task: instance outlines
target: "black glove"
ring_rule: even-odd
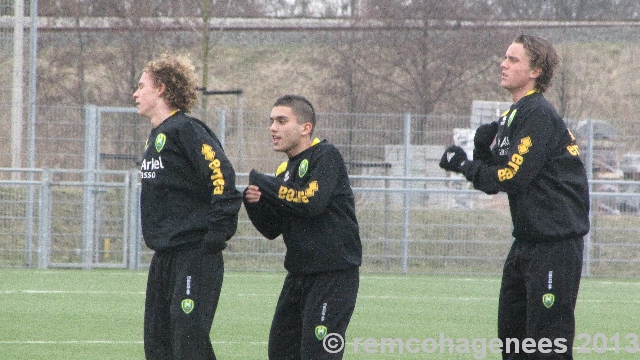
[[[487,124],[482,125],[476,130],[474,138],[474,143],[473,160],[480,160],[486,163],[493,163],[493,155],[490,147],[497,133],[498,127],[498,122],[494,122]]]
[[[488,124],[484,124],[478,127],[476,130],[474,138],[474,146],[477,148],[481,147],[488,148],[490,147],[497,133],[498,129],[498,121],[493,122]]]
[[[455,145],[452,145],[445,151],[440,161],[439,166],[443,169],[449,171],[453,171],[458,173],[462,172],[462,165],[468,160],[466,152],[460,147]]]
[[[219,253],[227,247],[226,241],[226,237],[223,233],[214,231],[210,229],[205,236],[203,240],[202,247],[202,252],[205,254],[215,254]]]

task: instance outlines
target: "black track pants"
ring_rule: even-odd
[[[210,339],[210,332],[222,285],[224,268],[222,254],[202,255],[200,248],[175,252],[155,253],[150,264],[147,286],[144,321],[144,346],[146,359],[151,360],[204,360],[216,359]]]
[[[359,268],[352,268],[347,270],[305,275],[294,275],[290,273],[286,276],[273,319],[270,332],[268,350],[270,360],[296,360],[343,359],[344,348],[340,349],[338,339],[333,335],[326,337],[328,352],[323,345],[324,338],[327,334],[338,334],[345,340],[345,333],[354,310],[359,286]]]
[[[498,317],[498,335],[503,343],[503,359],[573,359],[572,354],[573,342],[575,334],[575,320],[574,313],[581,276],[583,253],[583,238],[543,243],[530,243],[516,240],[512,246],[504,266],[499,302]],[[528,346],[529,354],[522,349],[523,340],[529,338],[535,341],[534,351]],[[543,346],[539,347],[541,339],[549,339],[542,341]]]

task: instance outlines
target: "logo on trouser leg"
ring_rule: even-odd
[[[554,294],[549,293],[544,295],[543,294],[542,301],[544,306],[549,309],[550,308],[553,306],[555,299],[555,298]]]
[[[181,305],[181,307],[184,313],[187,314],[188,314],[193,311],[194,307],[194,303],[193,300],[187,298],[187,299],[182,300]]]
[[[315,335],[318,340],[323,340],[323,338],[327,335],[328,331],[326,326],[321,325],[317,325],[315,329]]]

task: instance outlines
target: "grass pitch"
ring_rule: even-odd
[[[143,359],[142,328],[146,271],[104,270],[58,270],[0,269],[0,358],[7,359]],[[421,276],[378,275],[362,274],[356,310],[347,333],[344,359],[499,359],[499,355],[470,348],[466,354],[458,352],[459,339],[484,339],[488,341],[496,336],[497,303],[500,281],[497,277]],[[285,274],[281,272],[229,272],[225,274],[223,289],[212,332],[212,338],[218,359],[266,359],[268,333],[272,315]],[[575,359],[637,359],[640,355],[632,335],[640,336],[640,280],[622,280],[583,279],[577,309],[577,334],[587,334],[576,341],[575,347],[584,346],[584,354],[574,352]],[[381,342],[385,338],[422,341],[429,338],[438,340],[442,337],[453,339],[454,353],[436,351],[432,355],[423,351],[419,342],[409,347],[364,345],[365,340]]]

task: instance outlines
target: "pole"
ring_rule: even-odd
[[[13,39],[13,78],[12,93],[11,128],[12,137],[11,140],[11,166],[14,168],[22,168],[22,155],[23,107],[23,50],[24,46],[23,42],[24,28],[24,0],[14,0],[14,16]],[[20,176],[20,172],[13,172],[12,177],[17,180]]]
[[[37,0],[31,0],[30,15],[30,47],[29,88],[29,92],[28,109],[29,113],[28,142],[28,168],[35,169],[35,158],[36,146],[35,142],[36,124],[36,114],[37,110],[36,105],[37,75],[37,52],[38,38],[37,15]],[[26,242],[26,266],[30,268],[33,264],[33,257],[32,253],[34,245],[34,214],[35,192],[34,186],[29,186],[26,219],[27,217]],[[34,181],[34,172],[31,171],[28,174],[28,181]]]
[[[409,225],[409,202],[408,181],[404,179],[403,184],[403,225],[402,248],[402,274],[408,274],[408,259]],[[410,176],[411,140],[411,114],[407,113],[404,117],[404,173],[403,177],[407,178]]]
[[[588,118],[588,147],[586,163],[586,170],[589,183],[589,192],[591,195],[592,191],[593,169],[594,141],[594,125],[592,119]],[[593,225],[585,237],[584,267],[585,271],[585,277],[590,277],[591,249],[591,234],[594,228]],[[590,223],[594,225],[594,208],[597,212],[597,206],[593,206],[593,202],[590,202],[591,208],[590,215],[591,219]]]
[[[203,0],[202,7],[203,34],[203,45],[202,49],[203,55],[202,64],[203,62],[202,79],[202,85],[205,90],[208,85],[208,71],[209,43],[210,39],[209,30],[209,19],[210,21],[209,6],[210,0]],[[202,100],[202,116],[205,117],[207,112],[207,97],[203,95]]]
[[[220,141],[223,149],[225,148],[226,136],[226,112],[224,109],[220,109],[219,112],[219,117],[218,138]]]
[[[85,105],[85,121],[84,180],[86,184],[83,188],[83,216],[82,239],[83,246],[82,259],[83,267],[88,270],[92,265],[92,253],[94,244],[96,219],[96,188],[95,183],[97,180],[99,145],[99,127],[100,127],[98,106],[92,105]]]

